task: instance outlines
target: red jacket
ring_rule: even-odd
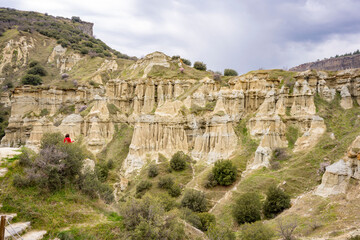
[[[72,143],[71,139],[69,138],[71,137],[66,137],[68,138],[64,138],[64,143]]]

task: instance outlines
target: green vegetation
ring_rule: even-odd
[[[10,116],[10,107],[6,107],[2,104],[0,104],[0,141],[5,134],[5,128],[6,128],[8,124],[8,120]]]
[[[87,50],[88,54],[92,56],[96,55],[101,56],[111,56],[110,52],[119,57],[120,58],[130,59],[130,57],[124,54],[122,54],[112,49],[100,40],[88,35],[80,30],[81,26],[87,23],[80,20],[78,21],[73,21],[69,19],[50,16],[50,15],[33,12],[20,11],[7,8],[0,8],[0,16],[2,20],[0,26],[0,34],[2,34],[8,29],[17,27],[17,30],[30,33],[37,32],[45,36],[56,39],[58,44],[60,44],[64,47],[69,47],[76,51],[81,52]]]
[[[170,161],[170,167],[176,171],[181,171],[185,169],[186,167],[187,162],[190,162],[191,160],[191,158],[187,155],[181,151],[179,151],[173,155]]]
[[[158,187],[164,189],[169,189],[174,185],[174,181],[172,177],[170,176],[163,176],[165,177],[160,177],[158,184]]]
[[[238,76],[238,75],[237,71],[236,71],[232,69],[225,69],[224,72],[224,76]]]
[[[274,233],[271,229],[260,222],[258,222],[260,221],[249,224],[244,224],[241,229],[241,235],[240,239],[243,240],[269,240],[273,238],[274,234]]]
[[[230,160],[220,160],[216,162],[215,163],[212,172],[214,180],[220,185],[226,186],[230,185],[234,182],[235,182],[237,175],[237,170],[236,168]]]
[[[204,212],[206,211],[208,207],[207,205],[208,203],[206,198],[205,197],[204,193],[193,189],[187,189],[181,201],[181,205],[182,207],[186,207],[190,209],[195,212]]]
[[[204,114],[206,112],[213,111],[215,107],[216,103],[216,101],[210,101],[212,102],[207,102],[205,106],[206,107],[201,107],[195,104],[192,104],[190,110],[190,112],[191,114],[200,115]]]
[[[28,152],[21,156],[21,162],[24,169],[24,174],[18,174],[14,176],[13,184],[18,188],[27,188],[32,187],[39,188],[46,192],[55,192],[65,188],[67,184],[76,186],[84,193],[92,198],[96,198],[100,197],[107,202],[112,202],[113,200],[112,189],[101,183],[95,173],[89,172],[82,173],[81,170],[83,163],[83,159],[85,159],[87,153],[78,143],[66,144],[62,143],[63,137],[60,133],[54,133],[52,134],[45,134],[41,143],[40,153],[32,158]]]
[[[274,218],[275,216],[291,206],[290,201],[290,196],[283,191],[282,189],[278,188],[275,186],[271,186],[268,190],[266,194],[266,199],[264,203],[263,210],[265,217],[270,218]]]
[[[121,111],[114,105],[114,104],[107,104],[107,107],[110,114],[114,115],[118,114],[116,113]]]
[[[238,224],[251,223],[257,221],[261,219],[261,210],[262,208],[259,195],[255,193],[251,192],[240,195],[238,198],[237,198],[234,205],[232,210],[233,216]]]
[[[204,62],[197,61],[195,62],[194,63],[193,67],[198,70],[202,71],[206,71],[207,67],[206,68],[206,64],[202,63]]]
[[[37,75],[27,74],[22,78],[22,84],[27,85],[32,85],[37,86],[35,85],[40,85],[42,84],[42,80],[40,76]]]
[[[152,183],[146,180],[142,180],[136,187],[136,196],[137,198],[141,198],[145,193],[148,190],[152,187]]]
[[[152,164],[149,166],[148,173],[148,177],[152,178],[157,176],[159,172],[158,169],[157,165],[156,164]]]
[[[287,127],[286,136],[286,140],[287,138],[289,148],[292,149],[294,148],[296,140],[297,140],[300,135],[299,129],[295,126],[291,126],[291,125]]]
[[[187,59],[181,58],[182,62],[187,65],[190,66],[191,66],[191,61]]]
[[[149,198],[145,198],[141,200],[135,200],[127,202],[122,209],[123,222],[128,235],[128,239],[183,239],[185,235],[184,229],[184,225],[180,223],[176,216],[173,213],[170,218],[166,213],[165,210],[158,201],[153,200]]]

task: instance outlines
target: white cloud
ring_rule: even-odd
[[[180,55],[189,59],[193,62],[197,60],[204,61],[210,69],[219,70],[226,68],[233,68],[242,73],[259,68],[281,68],[285,66],[289,67],[306,62],[360,49],[360,16],[358,12],[360,1],[352,0],[275,0],[271,1],[265,0],[226,0],[222,1],[214,0],[120,0],[116,1],[108,0],[97,1],[75,0],[16,0],[8,1],[0,0],[1,6],[33,11],[46,12],[52,15],[69,17],[74,16],[80,16],[82,20],[94,22],[94,34],[112,47],[126,54],[140,56],[157,50],[162,51],[169,55]]]

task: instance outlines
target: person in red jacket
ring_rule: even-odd
[[[64,139],[64,143],[72,143],[73,142],[70,138],[69,134],[66,134]]]

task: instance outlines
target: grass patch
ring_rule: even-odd
[[[107,161],[111,160],[115,163],[115,167],[111,174],[114,177],[110,178],[112,181],[116,181],[117,172],[120,168],[129,151],[129,146],[131,142],[133,132],[133,128],[126,124],[122,124],[120,126],[116,125],[115,126],[115,132],[112,140],[102,152],[98,154],[97,158]]]
[[[291,149],[293,149],[295,145],[296,140],[297,140],[300,135],[300,132],[298,127],[290,125],[291,126],[288,126],[285,134],[288,142],[288,147]]]

